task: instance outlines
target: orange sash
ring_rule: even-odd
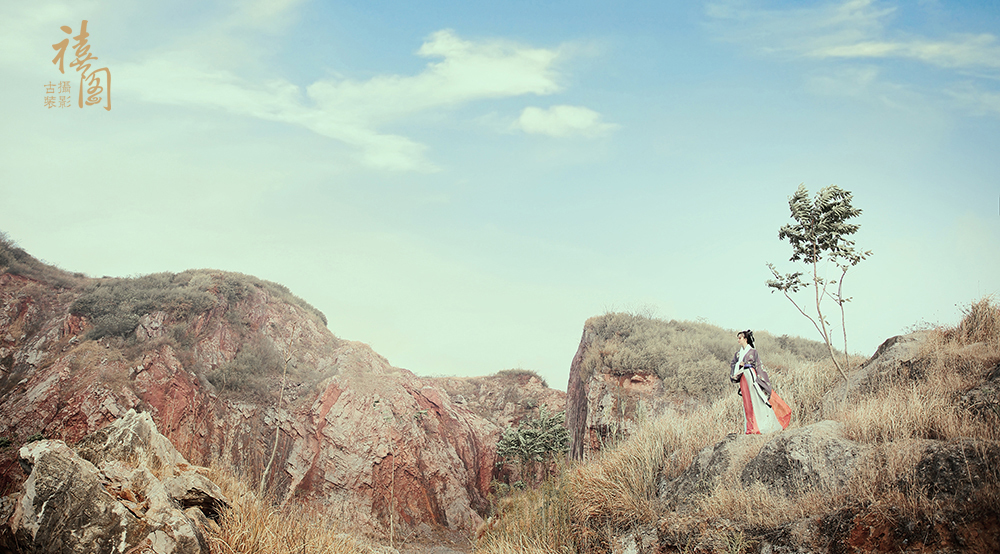
[[[770,403],[777,418],[783,429],[788,427],[790,423],[791,413],[791,409],[779,396],[776,391],[772,391],[770,398]]]

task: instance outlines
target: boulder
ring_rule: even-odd
[[[178,467],[186,469],[189,464],[168,439],[157,431],[156,425],[148,412],[139,413],[130,409],[125,415],[111,424],[83,438],[76,447],[81,456],[99,467],[105,460],[116,460],[141,461],[151,469],[172,474],[179,471]]]
[[[24,486],[25,491],[8,523],[14,544],[11,550],[36,553],[59,553],[63,552],[96,553],[124,552],[144,539],[144,524],[103,488],[103,478],[97,468],[76,454],[62,441],[41,440],[20,448],[19,454],[22,465],[29,474]]]
[[[762,447],[760,453],[750,460],[741,472],[741,483],[746,488],[755,483],[761,483],[788,496],[792,496],[811,491],[834,491],[846,485],[858,463],[870,448],[845,438],[843,434],[843,423],[828,420],[780,433]]]
[[[1000,443],[993,441],[976,441],[969,439],[961,439],[946,442],[936,441],[922,441],[913,471],[900,476],[897,482],[898,488],[904,493],[921,496],[933,500],[950,500],[962,503],[975,502],[978,492],[985,492],[989,495],[995,495],[1000,484]],[[995,490],[983,490],[991,488]]]
[[[202,554],[210,551],[204,535],[205,519],[216,518],[229,504],[219,487],[202,475],[203,469],[191,466],[156,429],[148,415],[131,411],[114,424],[81,441],[82,456],[60,440],[43,440],[30,443],[19,450],[19,462],[28,476],[14,510],[0,532],[1,545],[13,551],[40,553],[74,552],[93,553],[124,553],[138,548],[158,554]]]
[[[861,368],[850,375],[848,380],[830,391],[824,398],[825,413],[831,413],[835,406],[845,402],[849,405],[857,402],[860,397],[876,392],[886,385],[904,379],[918,379],[922,377],[929,361],[921,357],[921,350],[931,331],[918,331],[909,334],[891,337],[882,343],[870,359],[861,364]]]

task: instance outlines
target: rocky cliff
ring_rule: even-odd
[[[468,531],[476,528],[488,507],[487,497],[495,466],[495,444],[503,425],[519,418],[529,404],[558,403],[561,394],[529,380],[522,384],[504,377],[481,378],[473,394],[457,381],[423,378],[393,366],[363,343],[338,339],[326,327],[323,315],[278,285],[243,275],[213,271],[193,271],[128,279],[90,279],[45,266],[6,242],[0,246],[0,436],[0,495],[20,490],[26,477],[16,463],[17,450],[29,437],[61,440],[72,444],[135,409],[149,413],[161,431],[191,463],[206,465],[214,461],[231,465],[253,483],[261,483],[277,502],[301,501],[318,504],[348,527],[375,532],[419,533],[437,526]],[[517,406],[493,400],[499,395],[521,399]]]

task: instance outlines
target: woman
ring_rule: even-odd
[[[761,367],[759,355],[754,347],[753,331],[747,330],[738,333],[737,338],[741,349],[735,354],[731,364],[730,380],[739,384],[739,393],[742,398],[744,410],[746,434],[759,434],[780,431],[784,428],[776,416],[769,401],[772,392],[772,388],[767,374]]]

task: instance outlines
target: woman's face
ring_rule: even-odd
[[[748,344],[746,339],[743,333],[741,333],[737,335],[738,341],[741,348],[747,345]]]

